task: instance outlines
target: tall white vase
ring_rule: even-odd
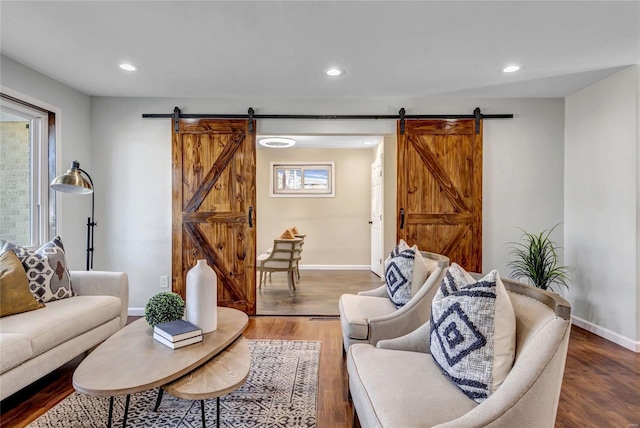
[[[205,334],[217,330],[217,276],[215,272],[207,263],[205,259],[199,259],[194,267],[189,270],[186,277],[186,303],[187,321],[201,328]]]

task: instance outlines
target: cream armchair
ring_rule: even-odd
[[[389,298],[385,284],[376,289],[352,294],[344,294],[340,297],[339,304],[340,319],[343,337],[343,352],[346,353],[350,345],[356,343],[368,343],[374,345],[380,340],[398,337],[406,334],[412,331],[429,320],[431,309],[431,302],[436,292],[437,286],[442,278],[446,269],[449,265],[449,258],[439,254],[421,251],[423,257],[429,266],[430,274],[424,284],[408,303],[398,309]]]
[[[479,404],[469,398],[440,371],[429,352],[430,323],[427,323],[408,335],[396,339],[379,341],[376,346],[357,344],[349,348],[347,362],[349,386],[354,408],[354,426],[372,427],[427,427],[450,428],[483,427],[532,427],[541,428],[554,426],[559,399],[570,333],[570,305],[566,300],[555,294],[512,281],[503,280],[516,315],[516,351],[514,364],[501,386],[484,401]]]
[[[293,298],[293,292],[295,289],[296,274],[298,263],[301,257],[303,239],[298,238],[294,239],[275,239],[274,244],[270,252],[262,254],[257,257],[257,269],[260,275],[257,287],[261,288],[266,279],[266,275],[272,272],[287,272],[287,278],[289,291],[289,295]]]

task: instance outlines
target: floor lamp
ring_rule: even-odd
[[[87,238],[86,261],[86,270],[93,270],[93,254],[94,250],[93,246],[94,228],[97,224],[94,220],[94,196],[93,183],[89,174],[80,168],[78,161],[73,161],[70,169],[65,173],[54,178],[50,185],[52,189],[66,193],[79,194],[91,194],[91,214],[87,221]],[[83,176],[82,173],[88,178],[88,182]]]

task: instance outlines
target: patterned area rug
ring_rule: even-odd
[[[249,345],[252,359],[249,377],[243,387],[220,399],[220,427],[316,427],[318,376],[320,341],[284,341],[250,340]],[[198,428],[202,427],[200,402],[178,399],[166,393],[157,413],[153,411],[158,390],[154,389],[140,394],[132,394],[126,427],[155,427]],[[75,392],[28,426],[31,427],[106,427],[109,404],[109,398],[91,397]],[[205,401],[207,427],[216,427],[216,399]],[[117,397],[114,406],[113,427],[121,427],[125,397]]]

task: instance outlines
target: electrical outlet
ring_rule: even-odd
[[[168,276],[164,275],[166,276],[160,276],[160,288],[168,288]]]

